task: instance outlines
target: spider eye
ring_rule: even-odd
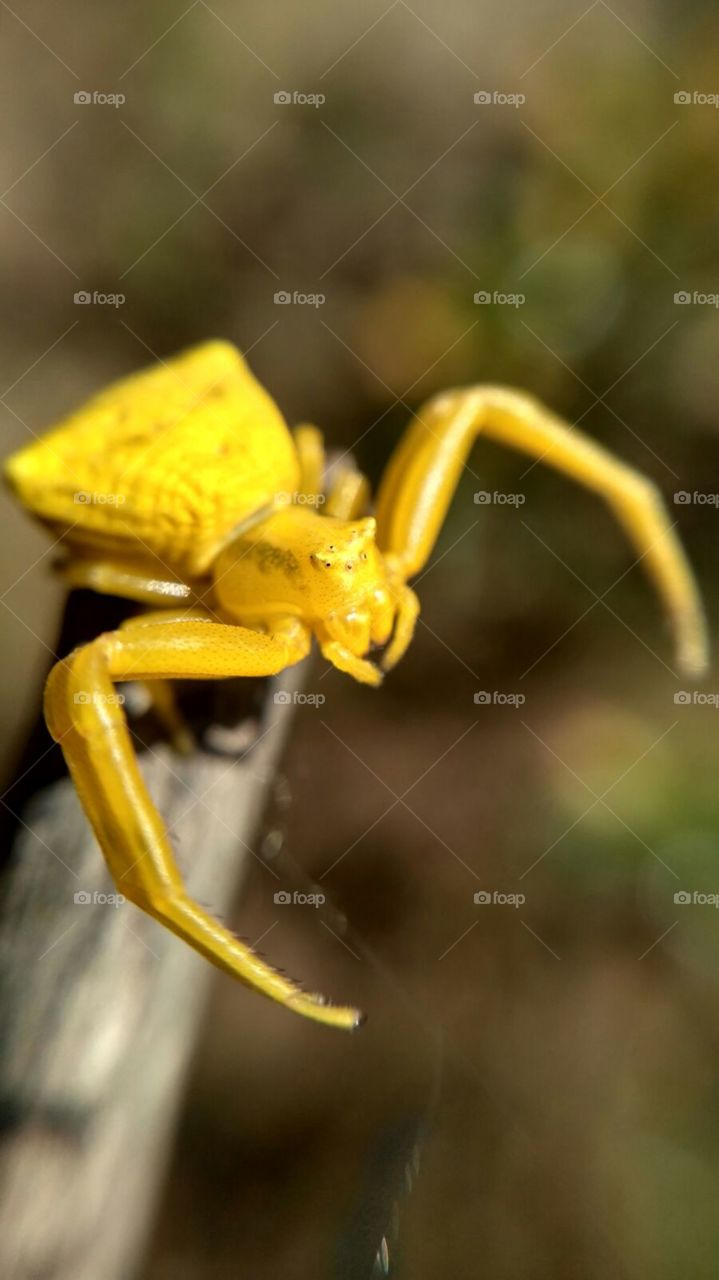
[[[327,562],[326,560],[325,565],[325,567],[330,568],[331,566],[331,562]]]

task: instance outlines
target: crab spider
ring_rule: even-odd
[[[111,873],[124,894],[221,969],[288,1008],[327,1025],[351,1029],[361,1020],[357,1009],[332,1005],[276,972],[189,897],[176,865],[169,837],[142,781],[122,707],[112,693],[115,682],[274,675],[306,656],[315,637],[326,660],[360,682],[376,686],[408,649],[420,606],[408,581],[426,565],[473,442],[482,433],[561,470],[605,498],[622,523],[661,597],[673,627],[678,664],[689,673],[703,670],[707,654],[703,614],[692,574],[655,487],[523,393],[492,385],[441,393],[420,409],[391,458],[369,516],[367,481],[354,469],[341,470],[324,502],[320,502],[324,457],[321,433],[308,425],[290,433],[278,410],[231,345],[213,341],[112,386],[6,463],[6,476],[23,504],[64,542],[66,556],[60,568],[67,582],[152,606],[113,632],[104,634],[57,663],[46,682],[45,711],[48,728],[61,749]],[[369,655],[383,648],[378,666]]]

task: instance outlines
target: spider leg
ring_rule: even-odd
[[[377,688],[381,683],[382,677],[381,673],[373,663],[353,653],[348,647],[329,635],[318,622],[316,633],[321,652],[326,661],[339,670],[350,675],[357,681]]]
[[[415,592],[401,580],[393,582],[390,577],[392,594],[395,600],[396,616],[392,637],[381,659],[381,669],[386,672],[390,670],[398,663],[411,643],[420,609],[420,602]]]
[[[366,514],[369,506],[370,492],[369,482],[364,474],[352,465],[344,464],[340,462],[333,474],[331,486],[327,495],[323,514],[345,520],[353,520]]]
[[[329,489],[325,497],[324,490],[326,464],[327,460],[322,434],[318,428],[303,423],[294,430],[294,438],[300,461],[301,481],[301,494],[319,501],[324,497],[323,514],[343,519],[353,519],[365,513],[369,504],[369,484],[365,476],[352,465],[343,464],[341,460],[336,467],[331,467]]]
[[[686,672],[703,672],[708,660],[705,618],[693,575],[670,520],[659,492],[651,482],[525,394],[501,387],[485,386],[442,394],[423,405],[395,451],[381,484],[377,500],[378,544],[390,559],[396,557],[405,578],[417,573],[427,562],[472,445],[480,432],[561,470],[605,499],[625,528],[662,599],[673,628],[678,662]]]
[[[83,556],[71,556],[55,565],[56,572],[70,589],[84,588],[155,606],[178,604],[184,600],[191,602],[194,597],[192,588],[180,580],[153,574],[152,565],[141,561]],[[171,682],[162,680],[145,683],[154,712],[175,749],[182,755],[190,755],[195,744],[193,735],[178,707]],[[213,616],[201,607],[189,607],[180,617]],[[174,616],[168,612],[165,617]]]
[[[302,424],[294,429],[293,434],[300,465],[300,493],[306,497],[315,498],[322,493],[325,464],[325,452],[322,433],[318,428],[309,424]]]
[[[172,682],[167,680],[158,679],[156,680],[143,682],[154,714],[168,740],[179,755],[190,757],[196,746],[196,739],[180,710],[177,703]]]
[[[141,563],[111,559],[72,556],[54,565],[55,570],[69,588],[87,588],[103,594],[109,594],[157,606],[179,604],[184,600],[191,601],[193,593],[191,587],[183,581],[170,579],[166,574],[153,574],[152,568]]]
[[[144,785],[133,749],[124,713],[114,692],[114,682],[137,679],[217,678],[271,675],[300,660],[309,650],[310,634],[300,621],[292,619],[279,622],[270,634],[191,617],[182,620],[162,614],[133,619],[116,632],[106,633],[57,664],[50,673],[45,692],[45,713],[49,730],[61,746],[79,796],[119,890],[217,966],[255,990],[297,1012],[328,1025],[351,1029],[361,1020],[357,1009],[329,1006],[320,995],[306,993],[270,967],[189,897],[175,862],[168,835]]]

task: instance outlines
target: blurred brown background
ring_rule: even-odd
[[[402,1275],[535,1280],[716,1275],[719,1178],[717,983],[719,916],[712,905],[675,903],[675,892],[717,893],[716,707],[678,677],[656,604],[619,531],[597,499],[525,459],[481,443],[462,482],[432,564],[419,587],[424,613],[413,648],[379,694],[315,665],[309,683],[327,702],[302,709],[266,836],[282,832],[290,887],[318,880],[350,924],[343,944],[335,915],[273,905],[273,883],[254,871],[235,914],[244,936],[274,928],[266,953],[335,997],[356,998],[372,1015],[363,1035],[348,1041],[266,1005],[217,975],[145,1280],[323,1276],[372,1179],[377,1150],[405,1115],[426,1115],[421,1172],[401,1212]],[[242,4],[42,4],[2,5],[2,429],[5,454],[110,379],[211,335],[236,341],[291,421],[315,420],[377,480],[412,406],[443,386],[489,380],[528,388],[661,485],[715,614],[718,478],[717,107],[717,16],[713,5],[502,3]],[[49,575],[49,541],[2,495],[2,711],[7,774],[36,708],[63,597]],[[524,894],[522,905],[474,904],[477,890]],[[77,291],[125,295],[121,305],[74,303]],[[325,295],[321,305],[275,303],[277,292]],[[523,704],[473,702],[478,690],[522,696]],[[521,497],[476,505],[476,489]],[[95,93],[125,95],[120,106],[81,98]]]

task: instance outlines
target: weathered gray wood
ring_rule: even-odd
[[[27,808],[0,905],[0,1104],[3,1126],[0,1144],[0,1275],[6,1280],[128,1280],[135,1273],[156,1199],[211,968],[204,960],[133,906],[75,900],[75,895],[111,894],[114,890],[69,780],[63,779],[37,794]],[[278,682],[269,682],[259,740],[242,760],[199,752],[185,760],[163,745],[141,755],[141,766],[154,799],[171,828],[179,860],[192,894],[219,916],[228,910],[246,868],[262,807],[291,718],[292,706],[273,702]],[[281,688],[290,692],[301,686],[301,667],[281,676]]]

